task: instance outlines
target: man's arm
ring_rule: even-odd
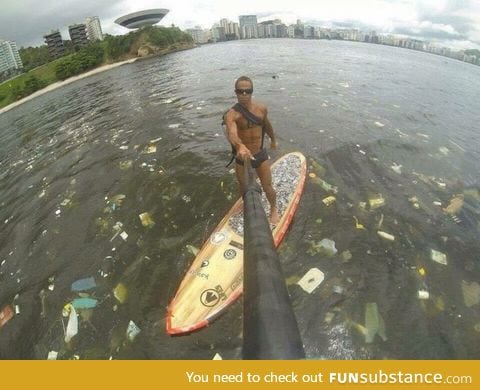
[[[277,149],[278,146],[276,140],[273,128],[267,116],[268,112],[267,108],[265,106],[265,114],[264,121],[265,131],[270,138],[271,140],[271,149]]]
[[[227,128],[227,137],[229,141],[234,147],[237,152],[237,156],[236,157],[244,161],[248,158],[254,159],[249,149],[244,145],[242,141],[238,135],[238,128],[235,119],[235,111],[231,110],[226,115],[225,123]]]

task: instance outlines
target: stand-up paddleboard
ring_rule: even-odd
[[[166,326],[167,333],[172,335],[192,332],[209,324],[243,293],[243,200],[239,199],[215,229],[198,254],[180,285],[175,296],[168,307]],[[294,152],[283,156],[272,165],[272,182],[277,195],[277,205],[280,216],[280,222],[272,229],[273,240],[276,247],[281,243],[296,211],[304,186],[307,168],[305,156],[298,152]],[[268,215],[270,207],[264,193],[262,196],[262,203]]]

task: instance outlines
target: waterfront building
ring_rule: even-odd
[[[15,42],[11,41],[8,41],[0,39],[0,73],[8,72],[18,70],[24,68]]]
[[[59,31],[57,30],[52,30],[51,32],[45,35],[44,36],[45,42],[47,45],[49,54],[54,58],[58,58],[64,55],[65,50],[64,47],[62,37]]]
[[[86,29],[87,35],[88,40],[93,41],[99,40],[103,40],[103,35],[99,18],[97,16],[93,16],[91,17],[87,17],[85,20]]]
[[[303,34],[303,38],[309,39],[313,39],[314,37],[314,27],[310,26],[304,26]]]
[[[239,18],[240,35],[241,39],[245,39],[258,38],[257,16],[255,15],[240,15]]]
[[[210,34],[208,30],[204,30],[202,29],[198,26],[194,27],[196,28],[191,29],[187,29],[186,32],[190,34],[196,44],[203,44],[207,43],[210,37]]]
[[[226,40],[235,40],[240,38],[239,25],[240,24],[227,20],[229,19],[221,19],[220,22],[220,26],[224,28],[225,30],[225,36]]]
[[[131,29],[135,29],[156,24],[170,11],[166,9],[149,9],[145,10],[136,12],[125,15],[116,19],[114,22],[124,27]]]
[[[219,42],[226,41],[226,39],[225,28],[221,26],[215,25],[217,26],[212,27],[211,32],[211,38],[213,42]]]
[[[290,38],[295,38],[295,25],[289,25],[287,28],[287,37]]]
[[[86,25],[84,24],[76,24],[68,26],[69,33],[72,43],[75,47],[79,47],[87,44],[88,42],[87,36]]]

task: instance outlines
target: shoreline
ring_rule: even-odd
[[[152,54],[144,56],[138,56],[121,61],[103,65],[81,74],[74,76],[62,81],[58,81],[47,86],[27,96],[4,107],[0,108],[0,114],[1,114],[26,102],[44,94],[79,80],[123,65],[132,63],[138,60],[145,60],[170,54],[176,52],[193,49],[197,46],[192,43],[173,45],[166,48],[156,51]]]
[[[81,74],[74,76],[62,81],[58,81],[43,88],[31,94],[0,109],[0,114],[1,114],[30,100],[76,81],[93,75],[99,73],[121,66],[127,64],[132,63],[139,59],[139,57],[135,57],[130,59],[101,66]]]

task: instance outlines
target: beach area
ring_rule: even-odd
[[[13,103],[7,106],[0,109],[0,114],[1,114],[15,107],[44,94],[79,80],[123,65],[133,63],[141,57],[136,57],[130,59],[114,63],[101,66],[89,71],[67,79],[62,81],[55,82],[42,89],[37,91],[32,94]]]

